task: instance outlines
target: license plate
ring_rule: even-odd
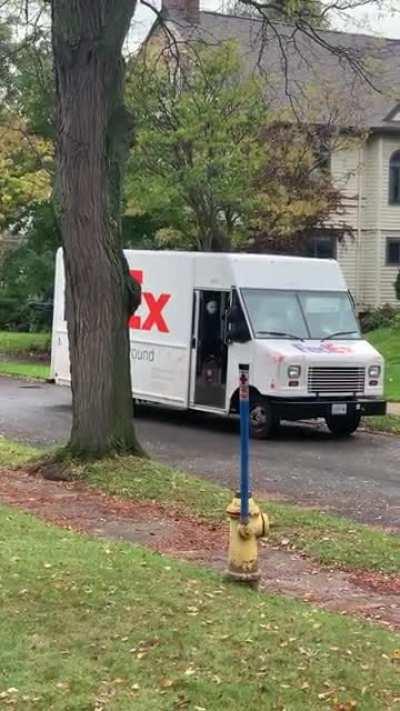
[[[334,415],[346,415],[347,413],[347,404],[337,403],[332,405],[331,410],[331,414]]]

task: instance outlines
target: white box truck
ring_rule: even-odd
[[[256,438],[267,437],[281,421],[323,418],[334,435],[345,436],[355,431],[363,415],[385,415],[386,404],[383,398],[384,366],[382,357],[361,335],[352,299],[337,261],[265,255],[196,253],[156,251],[125,251],[132,275],[142,284],[142,304],[130,321],[133,398],[138,401],[226,415],[238,412],[238,363],[249,363],[251,388],[251,433]],[[70,384],[67,326],[65,319],[63,258],[61,249],[57,255],[52,353],[52,374],[57,384]]]

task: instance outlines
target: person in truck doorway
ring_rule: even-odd
[[[203,377],[207,382],[213,382],[218,380],[218,374],[220,362],[222,344],[221,335],[221,323],[220,304],[216,298],[211,298],[206,302],[204,310],[204,334],[202,346],[202,355]]]

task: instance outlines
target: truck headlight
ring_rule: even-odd
[[[381,366],[379,365],[373,365],[369,367],[368,373],[369,377],[374,379],[378,379],[381,373]]]
[[[289,379],[296,379],[300,377],[301,371],[301,367],[297,365],[292,365],[288,367],[288,375]]]

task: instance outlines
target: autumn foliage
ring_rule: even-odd
[[[7,121],[0,125],[0,227],[17,219],[21,211],[25,209],[30,203],[47,200],[50,196],[51,190],[51,180],[49,168],[52,161],[53,149],[50,142],[31,133],[22,119],[15,117],[8,117]]]

